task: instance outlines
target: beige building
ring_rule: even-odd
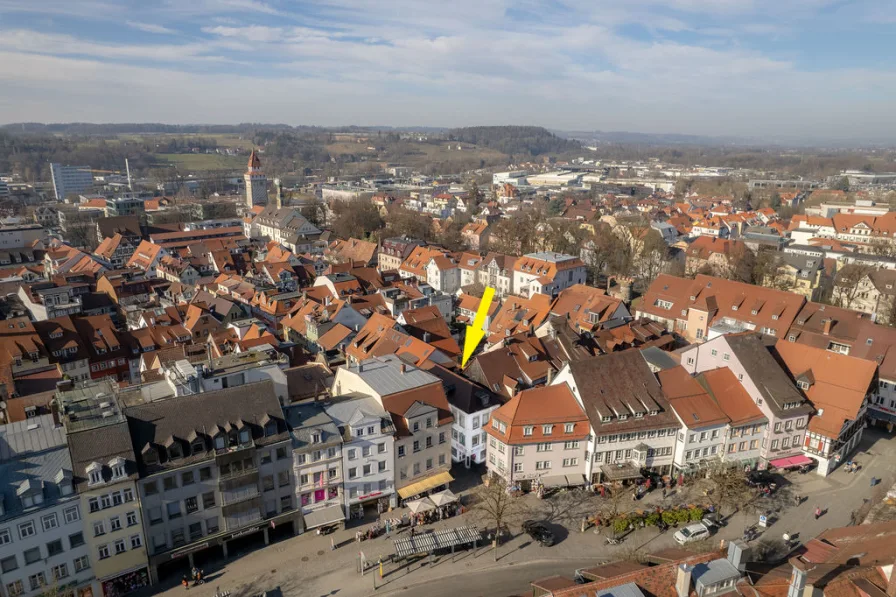
[[[150,579],[139,496],[136,486],[138,473],[127,421],[117,402],[110,382],[104,382],[57,391],[57,404],[62,412],[71,454],[75,491],[79,495],[85,538],[94,572],[104,595],[123,594],[151,583]]]
[[[442,382],[439,378],[421,369],[405,363],[394,355],[364,360],[353,366],[342,367],[337,370],[332,391],[334,396],[354,394],[373,396],[390,415],[395,429],[394,454],[395,488],[402,501],[446,486],[453,479],[450,473],[451,459],[451,431],[453,419]]]
[[[516,485],[525,490],[530,490],[537,484],[552,487],[584,484],[588,456],[587,447],[590,430],[589,421],[567,384],[529,389],[518,393],[507,403],[493,412],[485,431],[489,435],[487,451],[487,466],[490,473],[503,478],[508,485]]]

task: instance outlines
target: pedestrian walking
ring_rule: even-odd
[[[667,488],[664,486],[662,490],[662,498],[665,499],[667,495]]]
[[[816,507],[814,513],[815,519],[817,520],[821,517],[822,513],[822,511],[820,507]]]
[[[184,574],[182,578],[182,584],[187,591],[189,588],[189,582],[186,574]]]

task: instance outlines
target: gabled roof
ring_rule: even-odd
[[[503,442],[512,444],[537,443],[546,441],[581,440],[586,438],[589,433],[588,417],[582,410],[568,386],[563,384],[530,389],[519,392],[505,404],[492,412],[492,420],[503,422],[507,429],[503,432],[491,425],[484,428],[486,432],[498,438]],[[562,425],[573,423],[573,432],[567,433]],[[553,425],[550,435],[544,433],[544,425]],[[525,434],[526,427],[532,427],[531,434]]]
[[[855,420],[875,379],[877,366],[874,362],[806,345],[788,342],[778,342],[774,348],[775,354],[793,379],[805,378],[811,385],[803,391],[816,409],[809,422],[809,430],[831,438],[838,438],[845,422]]]
[[[679,427],[678,421],[670,409],[668,401],[657,380],[639,350],[628,350],[570,363],[569,368],[591,424],[598,434],[615,433],[644,429]]]
[[[729,418],[695,378],[691,376],[682,366],[673,368],[661,371],[657,375],[663,391],[668,399],[672,408],[686,427],[690,429],[697,429],[729,423]]]
[[[755,333],[742,333],[725,335],[725,340],[771,410],[780,416],[785,413],[784,404],[801,404],[787,411],[793,415],[800,413],[804,414],[812,411],[811,405],[800,393],[788,375],[777,362],[759,335]]]
[[[724,413],[730,420],[730,426],[736,427],[748,424],[754,424],[767,422],[766,418],[735,375],[729,368],[725,367],[704,372],[700,374],[696,378],[716,402]]]

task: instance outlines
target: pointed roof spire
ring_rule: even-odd
[[[251,152],[248,162],[248,168],[250,171],[255,170],[259,170],[261,167],[260,161],[254,148]]]

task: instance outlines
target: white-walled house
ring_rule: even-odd
[[[52,415],[44,415],[0,427],[0,442],[4,447],[0,468],[3,484],[0,494],[0,578],[3,594],[9,597],[27,597],[43,595],[59,586],[70,587],[73,595],[80,597],[101,596],[100,588],[92,569],[90,551],[84,536],[85,530],[80,507],[80,499],[73,489],[72,466],[64,429],[55,424]]]
[[[721,460],[724,453],[729,419],[718,405],[695,378],[691,377],[681,366],[658,372],[660,384],[681,426],[678,432],[673,462],[675,470],[685,472],[706,467]]]
[[[772,355],[759,334],[753,333],[740,333],[719,336],[702,344],[694,345],[681,352],[681,365],[690,373],[700,373],[726,367],[732,372],[770,424],[760,442],[758,466],[763,469],[770,465],[801,454],[809,418],[814,410],[811,403],[799,391],[793,382]]]
[[[390,416],[373,396],[334,396],[324,407],[325,412],[341,431],[343,439],[342,449],[343,495],[346,514],[350,515],[365,506],[375,507],[379,513],[395,506],[394,429]]]
[[[670,406],[657,380],[640,351],[628,350],[567,364],[555,375],[552,385],[567,384],[590,420],[591,432],[587,445],[585,475],[590,481],[621,480],[641,477],[640,469],[645,468],[664,474],[671,473],[677,434],[681,426]]]
[[[485,464],[487,455],[485,427],[492,412],[502,405],[500,398],[485,387],[448,369],[436,365],[427,370],[441,379],[454,421],[451,430],[451,450],[452,462],[462,463],[468,468],[473,464]]]

